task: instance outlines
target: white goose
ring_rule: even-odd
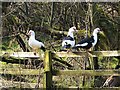
[[[28,43],[31,48],[36,51],[36,50],[40,48],[41,49],[45,52],[45,47],[43,43],[35,39],[35,32],[32,30],[30,30],[28,34],[30,36],[29,39]]]
[[[62,42],[62,50],[69,49],[73,47],[74,47],[75,43],[75,41],[74,37],[73,32],[77,31],[75,26],[74,26],[70,28],[68,34],[66,35],[68,36],[64,38]]]
[[[90,48],[95,46],[98,40],[98,36],[97,35],[100,31],[99,27],[98,29],[97,27],[95,30],[94,28],[93,34],[90,38],[86,38],[82,40],[77,44],[76,43],[75,47],[72,48],[78,49],[79,48],[90,49]]]

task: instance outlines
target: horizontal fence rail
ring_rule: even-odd
[[[58,76],[61,75],[65,75],[74,76],[78,75],[83,76],[83,75],[88,76],[106,76],[114,74],[116,76],[120,76],[120,70],[57,70],[59,71],[54,71],[53,74]]]
[[[114,74],[116,76],[120,76],[120,70],[52,70],[52,75],[58,76],[62,75],[66,75],[73,76],[78,75],[83,76],[81,75],[92,76],[106,76]],[[44,73],[45,71],[44,70],[32,69],[20,69],[11,68],[7,69],[0,69],[0,74],[4,74],[19,75],[39,75],[40,73]]]
[[[12,68],[8,68],[6,69],[0,69],[0,74],[5,74],[18,75],[39,75],[39,71],[41,73],[43,73],[43,70],[33,69],[18,69]]]
[[[6,52],[1,55],[3,56],[13,57],[20,58],[39,58],[40,56],[38,53],[34,54],[34,52],[14,52],[6,53]]]
[[[93,57],[100,57],[98,56],[107,57],[120,56],[120,50],[116,51],[91,51],[85,52],[87,51],[72,52],[54,52],[54,55],[56,55],[60,57],[85,57],[86,53],[88,53],[88,56]],[[42,55],[37,53],[35,55],[34,52],[11,52],[9,53],[3,53],[2,56],[5,55],[7,55],[11,57],[15,57],[28,58],[38,58]]]
[[[107,57],[120,56],[120,50],[118,51],[88,51],[88,56],[93,57],[97,57],[102,56],[103,57]],[[60,57],[85,57],[87,52],[86,51],[83,51],[79,52],[67,52],[69,53],[65,52],[55,52],[56,55]]]

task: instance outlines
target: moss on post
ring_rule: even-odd
[[[52,86],[52,63],[51,52],[50,51],[46,51],[45,53],[44,66],[44,71],[43,84],[43,88],[46,90],[50,89]]]

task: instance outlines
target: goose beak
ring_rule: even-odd
[[[80,31],[76,29],[75,32],[76,32]]]
[[[102,30],[100,30],[99,33],[100,34],[105,37],[106,36]]]
[[[31,32],[28,32],[27,35],[30,36],[31,36]]]
[[[74,29],[75,32],[78,32],[80,30]]]

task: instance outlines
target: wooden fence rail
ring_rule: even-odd
[[[74,76],[79,75],[80,76],[84,75],[89,76],[107,76],[113,74],[117,76],[120,76],[120,70],[53,70],[52,68],[52,75],[56,76],[65,75],[73,76],[74,74]],[[0,74],[4,74],[19,75],[32,75],[30,76],[35,75],[39,75],[39,72],[43,73],[47,72],[45,70],[31,69],[18,69],[12,68],[10,69],[0,69]]]
[[[120,50],[116,51],[89,51],[88,54],[89,57],[101,57],[99,56],[103,57],[107,57],[120,56]],[[81,51],[83,52],[68,52],[70,53],[62,52],[55,52],[56,55],[60,57],[85,57],[86,53],[86,51]]]
[[[35,56],[34,52],[11,52],[9,53],[3,52],[0,56],[2,56],[6,55],[11,57],[24,58],[37,58],[41,57],[41,55],[37,53]],[[120,50],[116,51],[89,51],[88,53],[90,58],[91,57],[100,57],[98,56],[107,57],[120,56]],[[70,53],[64,52],[53,52],[52,54],[56,55],[60,57],[85,57],[85,55],[86,51],[81,51],[79,52],[68,52]]]

